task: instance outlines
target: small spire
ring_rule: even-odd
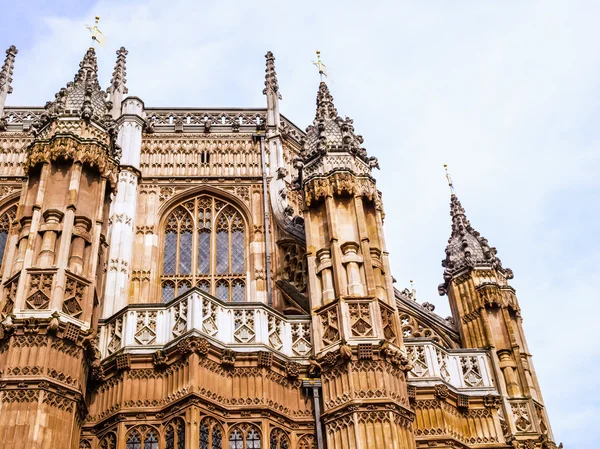
[[[265,88],[262,94],[267,95],[270,93],[277,95],[278,99],[283,99],[279,91],[277,76],[274,63],[275,59],[273,53],[269,50],[265,56],[266,60]]]
[[[317,106],[316,119],[325,119],[327,118],[335,120],[338,116],[338,112],[334,105],[332,96],[326,83],[322,81],[320,83],[316,101]]]
[[[111,113],[114,119],[117,119],[121,114],[121,105],[123,98],[128,92],[126,85],[126,57],[128,53],[124,46],[116,51],[117,58],[111,80],[107,92],[109,95],[109,99],[112,103],[112,108]]]
[[[106,93],[102,90],[98,80],[98,66],[94,48],[89,48],[79,64],[79,68],[72,82],[67,83],[66,87],[60,89],[55,95],[54,101],[48,102],[45,107],[46,111],[41,115],[39,121],[34,122],[33,126],[34,134],[38,132],[53,120],[62,116],[71,117],[78,116],[87,121],[92,119],[103,126],[112,127],[109,105],[106,100]]]
[[[454,275],[464,270],[473,268],[477,266],[482,266],[496,269],[507,277],[507,279],[512,279],[513,275],[512,270],[503,268],[501,261],[497,256],[497,251],[495,247],[490,247],[487,240],[477,231],[472,226],[466,215],[465,210],[455,193],[453,192],[450,199],[450,214],[452,221],[452,231],[446,247],[446,257],[441,261],[444,268],[444,283],[439,285],[438,289],[441,295],[446,294],[448,285]]]
[[[6,57],[3,65],[0,71],[0,118],[2,118],[5,104],[6,98],[8,94],[12,93],[13,90],[11,85],[15,59],[15,57],[18,51],[14,45],[11,45],[6,51]]]

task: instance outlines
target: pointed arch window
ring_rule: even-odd
[[[244,425],[240,425],[233,428],[229,435],[229,449],[261,449],[260,431],[253,426],[245,424]]]
[[[286,433],[280,429],[276,428],[271,431],[270,438],[270,449],[291,449],[290,441]]]
[[[158,436],[157,432],[153,429],[146,426],[142,426],[132,429],[129,433],[126,442],[125,449],[158,449]]]
[[[165,443],[166,441],[165,449],[185,449],[185,426],[183,421],[179,419],[175,419],[168,424],[165,433]]]
[[[200,422],[200,434],[199,449],[222,449],[223,433],[222,427],[220,425],[214,418],[206,417]]]
[[[0,216],[0,267],[2,266],[7,243],[12,224],[15,219],[16,215],[16,206],[12,206],[7,210]]]
[[[244,301],[246,296],[246,226],[242,215],[236,207],[226,202],[207,195],[201,195],[176,206],[168,215],[164,223],[164,235],[163,258],[161,281],[163,302],[168,302],[191,288],[196,287],[211,294],[224,301]]]

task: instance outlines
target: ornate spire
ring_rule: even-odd
[[[14,67],[15,57],[18,51],[14,45],[9,47],[6,51],[6,58],[2,67],[0,70],[0,122],[3,116],[4,107],[7,95],[13,92],[12,86],[10,84],[12,81],[12,76]]]
[[[328,152],[341,153],[350,153],[366,164],[369,172],[372,167],[379,168],[376,157],[368,157],[365,149],[361,147],[363,140],[362,136],[355,134],[353,120],[347,117],[343,119],[339,116],[333,102],[333,98],[326,83],[321,81],[319,87],[316,100],[317,109],[314,121],[306,130],[307,135],[304,144],[302,155],[303,163],[307,164],[321,156],[325,156]]]
[[[277,76],[274,63],[275,59],[272,52],[269,50],[265,56],[266,60],[265,79],[265,87],[263,91],[264,96],[270,93],[277,95],[278,99],[283,99],[279,91]]]
[[[111,112],[114,119],[117,119],[121,114],[121,105],[123,98],[128,92],[126,85],[126,58],[128,51],[122,46],[116,53],[117,57],[116,63],[108,89],[109,99],[112,103],[112,108]]]
[[[513,277],[512,270],[503,268],[500,259],[496,256],[497,252],[496,248],[489,246],[488,241],[475,230],[466,216],[465,211],[456,195],[452,192],[450,204],[450,215],[452,219],[452,231],[445,251],[447,257],[441,262],[444,269],[444,283],[440,284],[438,288],[440,295],[446,294],[448,285],[453,276],[461,271],[470,269],[476,267],[484,267],[493,268],[506,275],[509,280]]]
[[[333,103],[333,98],[325,82],[321,81],[318,90],[316,102],[317,106],[316,117],[318,119],[325,119],[329,118],[334,120],[338,118],[338,112]]]
[[[46,111],[42,116],[39,122],[34,124],[34,128],[38,131],[55,118],[62,116],[78,116],[87,121],[92,120],[108,129],[112,124],[112,118],[109,113],[112,104],[106,101],[106,93],[100,87],[97,73],[98,69],[96,56],[94,48],[89,48],[79,65],[79,69],[72,82],[70,82],[55,95],[55,100],[46,104]]]

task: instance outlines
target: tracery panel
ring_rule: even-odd
[[[222,449],[223,434],[223,430],[219,423],[213,417],[206,417],[201,420],[200,427],[200,432],[199,449]]]
[[[163,259],[161,279],[162,301],[168,302],[193,287],[197,287],[224,301],[244,301],[246,296],[246,238],[247,227],[240,211],[233,205],[208,195],[200,195],[174,207],[169,213],[164,223]]]
[[[165,449],[185,449],[185,426],[184,422],[180,419],[174,419],[166,426],[165,435]]]
[[[229,449],[261,449],[261,440],[260,431],[254,426],[245,423],[236,426],[229,432]]]
[[[154,428],[147,426],[137,426],[128,432],[126,442],[125,449],[159,449],[158,436],[158,432]]]

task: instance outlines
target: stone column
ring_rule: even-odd
[[[127,305],[129,301],[129,286],[132,261],[134,234],[134,225],[136,212],[139,180],[142,174],[139,170],[143,124],[143,102],[135,97],[128,97],[123,102],[123,114],[119,120],[119,132],[117,142],[121,147],[123,153],[119,172],[116,196],[112,202],[109,222],[110,228],[108,242],[109,250],[103,309],[102,314],[104,318],[109,317]]]

